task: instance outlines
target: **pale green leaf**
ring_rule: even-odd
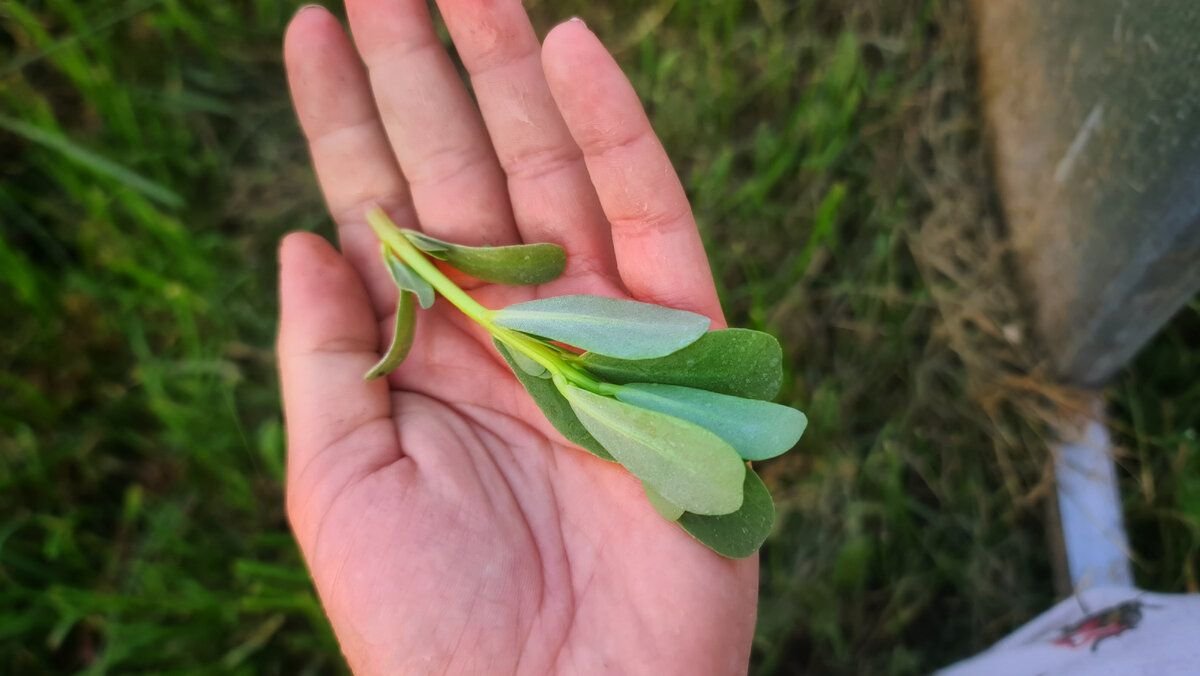
[[[408,354],[412,346],[415,327],[416,304],[414,294],[408,291],[400,291],[395,317],[393,337],[388,349],[381,359],[364,376],[364,380],[371,380],[388,374],[401,364]]]
[[[531,376],[543,379],[548,379],[551,377],[549,372],[545,367],[519,351],[509,350],[509,357],[522,371]]]
[[[774,403],[737,397],[691,388],[672,385],[634,383],[620,387],[616,394],[617,399],[632,405],[656,411],[694,423],[716,434],[736,449],[742,458],[749,460],[765,460],[781,454],[794,447],[806,428],[806,416],[798,410]]]
[[[684,510],[668,501],[652,487],[643,482],[643,488],[648,500],[661,517],[669,521],[676,521],[684,514]]]
[[[519,366],[514,358],[514,353],[497,340],[493,340],[494,345],[550,423],[568,440],[590,453],[606,461],[615,461],[612,456],[587,430],[579,420],[570,405],[550,380],[531,375]]]
[[[437,239],[425,234],[409,230],[402,230],[412,244],[432,256],[444,261],[453,267],[478,279],[492,283],[510,285],[530,285],[546,283],[559,277],[565,268],[566,254],[562,247],[548,243],[540,243],[489,247],[460,245]]]
[[[711,432],[683,420],[634,406],[562,382],[557,384],[583,425],[623,466],[670,502],[688,511],[700,514],[725,514],[737,510],[741,504],[743,479],[746,467],[734,449]]]
[[[564,343],[588,351],[626,359],[645,359],[664,356],[687,346],[703,336],[709,324],[709,319],[699,314],[633,301],[586,295],[569,295],[541,299],[512,305],[495,312],[492,320],[502,326]]]
[[[381,244],[385,263],[394,282],[400,290],[413,292],[417,297],[422,308],[427,309],[433,305],[435,298],[434,288],[385,246]]]
[[[702,543],[719,554],[731,558],[745,558],[757,551],[770,534],[775,519],[775,509],[769,491],[755,472],[748,469],[745,474],[743,491],[744,497],[741,507],[731,514],[712,516],[685,513],[677,521],[683,529]]]
[[[594,353],[584,354],[580,361],[585,368],[608,382],[620,384],[636,382],[670,384],[712,391],[745,398],[771,400],[778,394],[782,379],[782,352],[779,342],[769,334],[752,330],[735,328],[711,331],[681,350],[660,358],[631,360],[614,358]]]

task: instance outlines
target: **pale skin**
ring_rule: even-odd
[[[331,216],[338,226],[340,253],[315,234],[291,234],[281,244],[279,356],[288,434],[287,508],[291,523],[346,658],[356,673],[622,674],[718,674],[746,672],[757,603],[757,560],[724,560],[657,515],[629,473],[569,445],[546,421],[494,351],[486,334],[442,300],[419,316],[415,346],[407,361],[387,379],[361,380],[389,340],[396,293],[378,259],[378,245],[363,216],[378,204],[400,225],[466,244],[553,241],[568,250],[568,271],[556,282],[532,289],[467,285],[469,293],[489,308],[541,296],[583,293],[628,297],[703,313],[723,323],[706,258],[684,191],[630,84],[595,35],[579,20],[558,25],[540,44],[518,0],[442,0],[438,4],[474,89],[474,102],[437,38],[424,0],[348,0],[351,37],[321,8],[302,9],[288,28],[284,50],[293,98]]]

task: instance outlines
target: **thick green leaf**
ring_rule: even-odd
[[[388,349],[381,359],[364,376],[364,380],[371,380],[388,374],[401,364],[408,354],[412,346],[415,329],[416,301],[413,293],[406,291],[400,291],[395,317],[393,337]]]
[[[745,329],[724,329],[709,332],[693,343],[674,353],[655,359],[625,360],[594,353],[583,354],[581,362],[585,368],[607,381],[620,384],[639,382],[670,384],[707,390],[750,399],[771,400],[779,393],[782,377],[782,351],[779,343],[771,334]]]
[[[522,371],[531,376],[543,379],[550,379],[551,376],[548,370],[542,365],[518,351],[509,350],[509,355],[511,359]]]
[[[496,349],[506,361],[516,376],[549,421],[566,439],[594,455],[608,461],[616,461],[613,457],[588,431],[579,420],[568,402],[550,380],[531,375],[521,368],[508,348],[497,340],[493,340]]]
[[[616,394],[618,399],[632,405],[664,413],[696,424],[716,434],[736,449],[742,458],[749,460],[766,460],[790,450],[798,441],[806,428],[807,420],[804,414],[795,409],[774,403],[731,396],[692,388],[660,384],[634,383],[620,387]]]
[[[652,487],[643,482],[643,488],[648,500],[661,517],[669,521],[676,521],[684,514],[684,510],[668,501]]]
[[[741,506],[743,479],[746,467],[734,449],[714,434],[694,424],[666,415],[627,404],[562,382],[560,389],[583,425],[623,466],[670,502],[688,511],[700,514],[728,514]]]
[[[489,247],[466,246],[443,241],[415,231],[402,230],[412,244],[432,256],[446,262],[453,267],[478,279],[493,283],[509,285],[531,285],[549,282],[560,276],[565,268],[566,256],[562,247],[548,243],[542,243]]]
[[[385,246],[381,246],[385,263],[394,282],[401,291],[408,291],[415,294],[422,308],[427,309],[431,307],[435,300],[435,293],[433,287],[401,260]]]
[[[511,305],[494,313],[493,320],[499,325],[561,342],[584,350],[626,359],[645,359],[664,356],[685,347],[703,336],[709,324],[708,318],[698,314],[640,302],[587,295],[569,295],[542,299]]]
[[[444,253],[453,245],[420,232],[406,229],[402,229],[401,232],[413,245],[438,259],[445,260]]]
[[[710,516],[686,513],[679,518],[678,522],[683,529],[705,545],[719,554],[731,558],[745,558],[756,552],[771,532],[775,516],[775,509],[769,491],[755,472],[747,469],[744,481],[744,497],[742,505],[736,512],[724,515]]]

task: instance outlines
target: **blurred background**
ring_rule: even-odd
[[[288,100],[279,54],[282,30],[298,3],[282,0],[0,0],[0,673],[226,672],[254,674],[336,673],[345,669],[286,526],[281,495],[284,444],[274,364],[276,243],[290,229],[331,233]],[[1047,523],[1052,523],[1044,411],[1074,395],[1043,380],[1044,363],[1003,255],[1004,240],[980,123],[971,24],[963,3],[933,0],[627,0],[526,2],[540,31],[573,14],[581,15],[615,53],[640,93],[692,197],[731,323],[774,332],[784,344],[788,370],[783,398],[808,412],[811,426],[797,451],[764,467],[782,516],[762,555],[762,599],[753,663],[754,673],[921,673],[982,649],[1055,599]],[[1200,301],[1194,300],[1107,389],[1137,582],[1154,591],[1196,591],[1200,525],[1200,383]]]

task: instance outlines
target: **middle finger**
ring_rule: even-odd
[[[519,242],[504,178],[482,121],[449,57],[439,41],[424,0],[347,0],[346,5],[353,38],[367,68],[379,111],[396,157],[410,187],[413,204],[423,229],[431,235],[469,244],[502,244]]]

